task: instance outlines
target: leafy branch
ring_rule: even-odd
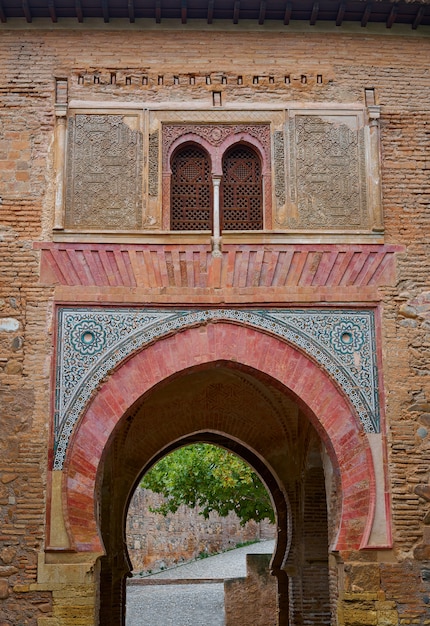
[[[164,496],[164,502],[151,510],[165,516],[176,511],[183,504],[193,508],[197,506],[201,508],[200,514],[207,519],[213,510],[222,517],[226,517],[232,510],[236,513],[242,526],[251,520],[258,522],[266,518],[274,523],[274,513],[268,492],[257,475],[248,464],[234,454],[222,448],[210,444],[196,443],[179,449],[160,460],[144,477],[141,483],[142,487]]]

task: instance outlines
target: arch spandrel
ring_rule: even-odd
[[[99,387],[102,380],[134,353],[154,341],[185,328],[211,322],[230,321],[243,327],[256,328],[281,338],[281,348],[285,341],[303,352],[334,380],[348,398],[363,425],[364,430],[369,433],[380,432],[380,424],[374,317],[372,309],[362,311],[318,309],[297,310],[293,309],[245,310],[226,309],[196,310],[117,308],[113,309],[87,308],[60,308],[58,312],[56,384],[54,426],[54,469],[61,469],[70,437],[91,396]],[[237,350],[242,349],[240,341]]]
[[[278,338],[254,328],[241,326],[226,320],[183,330],[162,338],[133,355],[110,374],[89,403],[75,429],[68,448],[64,468],[66,491],[66,517],[72,544],[78,551],[99,551],[101,547],[95,516],[95,493],[97,472],[106,446],[115,428],[129,408],[157,385],[187,369],[205,366],[221,361],[252,369],[273,380],[296,399],[319,433],[339,470],[342,486],[342,515],[336,540],[333,549],[356,549],[366,546],[373,521],[375,501],[375,478],[370,445],[362,426],[350,403],[334,381],[313,361],[301,351]]]

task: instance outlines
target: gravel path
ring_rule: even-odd
[[[127,601],[126,626],[224,626],[225,621],[224,614],[224,587],[222,583],[214,584],[199,584],[143,586],[130,586],[127,590]]]
[[[141,585],[138,578],[127,586],[127,613],[126,626],[224,626],[224,592],[223,579],[246,576],[246,553],[272,553],[274,548],[274,540],[262,542],[182,565],[144,578]],[[201,579],[219,581],[215,582],[194,584],[181,584],[181,581],[196,581]]]

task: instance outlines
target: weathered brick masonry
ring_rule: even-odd
[[[140,475],[157,457],[185,440],[202,438],[234,449],[255,466],[271,488],[281,532],[273,566],[280,592],[280,624],[302,624],[365,625],[430,624],[430,257],[430,120],[429,27],[360,28],[360,24],[328,28],[239,25],[153,24],[34,21],[12,20],[0,24],[0,430],[0,626],[121,625],[124,576],[129,570],[122,544],[124,509]],[[284,188],[273,163],[265,215],[266,231],[223,234],[222,259],[212,255],[210,233],[171,233],[166,218],[161,152],[148,171],[149,138],[163,148],[162,124],[212,125],[247,125],[248,139],[264,147],[264,133],[254,129],[270,125],[269,153],[274,148],[274,133],[285,127],[285,146],[295,131],[293,115],[323,109],[326,121],[340,109],[364,114],[379,105],[383,228],[370,218],[358,227],[293,227],[294,209],[284,220],[281,196],[290,194],[296,174],[286,158]],[[334,376],[302,348],[247,323],[215,316],[156,335],[120,360],[94,384],[71,432],[63,464],[53,471],[58,331],[58,307],[77,309],[84,306],[108,309],[119,307],[190,311],[204,308],[374,311],[381,425],[378,449],[358,418],[358,410]],[[142,203],[147,211],[135,229],[58,226],[58,175],[64,155],[58,141],[62,116],[123,114],[137,109],[142,139]],[[64,181],[66,211],[71,155],[69,143]],[[99,613],[100,597],[111,617]],[[316,585],[319,613],[311,601]]]

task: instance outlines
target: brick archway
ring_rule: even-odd
[[[216,322],[187,329],[160,340],[135,354],[112,373],[91,401],[76,428],[68,450],[64,471],[66,496],[65,516],[72,547],[78,551],[90,551],[99,552],[103,550],[95,515],[96,505],[96,478],[105,449],[123,415],[148,392],[157,385],[190,369],[221,361],[234,363],[261,373],[283,387],[297,402],[309,418],[325,444],[340,475],[342,491],[342,512],[337,536],[332,549],[356,549],[366,546],[373,519],[375,503],[375,479],[370,447],[361,425],[349,402],[330,378],[310,358],[280,339],[255,329],[227,322]]]

